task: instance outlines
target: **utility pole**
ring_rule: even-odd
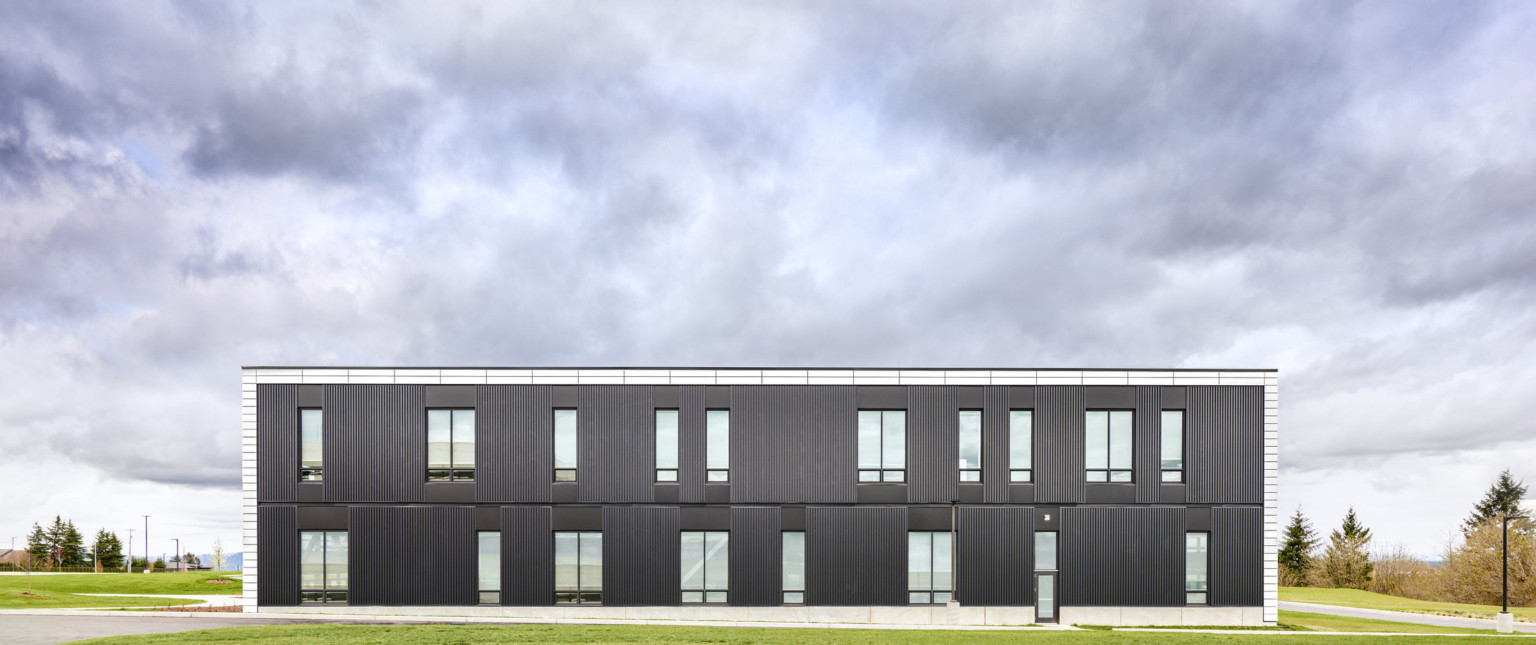
[[[177,563],[177,572],[185,569],[185,563],[179,547],[179,539],[173,537],[173,540],[176,544],[176,551],[174,558]]]
[[[130,528],[128,531],[130,535],[130,539],[128,545],[128,555],[126,563],[127,572],[131,574],[132,573],[133,533],[135,529]]]
[[[146,565],[145,572],[152,571],[152,565],[147,557],[150,555],[149,548],[150,543],[149,538],[148,523],[149,515],[144,515],[144,529],[145,537],[144,541],[146,548]]]

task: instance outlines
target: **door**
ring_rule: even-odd
[[[1035,577],[1036,615],[1036,623],[1058,623],[1056,577],[1056,573],[1037,573]]]

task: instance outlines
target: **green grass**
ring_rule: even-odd
[[[1500,606],[1427,601],[1411,599],[1352,589],[1324,589],[1304,587],[1281,587],[1279,594],[1280,600],[1394,611],[1493,619],[1500,610]],[[1536,622],[1536,607],[1509,607],[1517,620]]]
[[[76,594],[95,593],[206,595],[238,594],[242,588],[239,581],[223,584],[208,583],[218,575],[207,572],[175,572],[147,574],[71,574],[31,576],[31,588],[35,596],[24,595],[28,588],[27,576],[0,575],[0,609],[45,609],[131,606],[138,607],[188,603],[166,599],[83,596]]]
[[[1406,633],[1419,634],[1484,634],[1493,635],[1497,632],[1492,629],[1480,629],[1447,627],[1390,621],[1337,616],[1322,614],[1288,611],[1281,610],[1279,614],[1279,622],[1281,626],[1297,631],[1362,632]]]

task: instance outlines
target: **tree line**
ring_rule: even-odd
[[[29,569],[42,570],[91,567],[104,571],[126,569],[126,564],[123,544],[116,533],[103,528],[99,530],[90,544],[85,544],[81,533],[72,521],[56,516],[54,521],[46,528],[35,522],[27,541],[28,562],[23,564]],[[143,570],[152,565],[160,570],[166,567],[165,559],[157,558],[152,564],[146,557],[133,557],[133,570]],[[200,565],[198,555],[189,552],[184,555],[171,557],[171,563],[185,562],[190,566]],[[216,545],[216,553],[222,556],[222,549]]]

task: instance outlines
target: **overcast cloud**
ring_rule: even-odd
[[[240,365],[802,365],[1044,367],[1275,367],[1282,371],[1282,512],[1299,506],[1328,527],[1353,503],[1381,540],[1432,555],[1500,469],[1536,484],[1536,431],[1526,405],[1536,381],[1536,6],[1524,2],[536,3],[38,2],[0,3],[0,443],[5,483],[0,528],[21,537],[34,521],[61,512],[86,528],[127,529],[151,513],[153,538],[238,542]]]

